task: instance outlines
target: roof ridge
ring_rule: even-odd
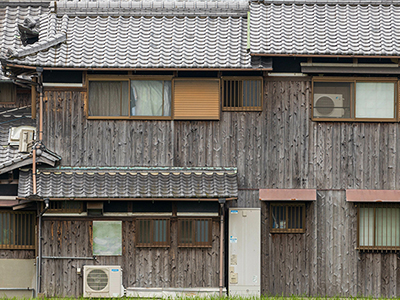
[[[321,5],[325,4],[332,5],[400,5],[400,0],[250,0],[250,5],[255,3],[274,4],[286,4],[317,5]]]
[[[206,0],[200,1],[194,0],[190,1],[172,0],[142,0],[134,1],[114,0],[92,1],[85,0],[79,1],[75,0],[71,1],[61,0],[56,3],[57,7],[57,14],[61,15],[65,14],[70,15],[116,15],[120,16],[127,15],[160,15],[164,16],[175,15],[201,15],[205,16],[216,15],[224,16],[241,15],[246,14],[249,8],[249,4],[248,0],[233,0],[229,1],[223,0]]]

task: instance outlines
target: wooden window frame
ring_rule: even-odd
[[[3,101],[5,102],[0,101],[0,105],[11,105],[16,104],[17,94],[17,90],[16,85],[11,82],[0,82],[0,86],[2,84],[11,84],[12,86],[12,91],[13,97],[12,101]],[[1,90],[1,86],[0,88]]]
[[[230,77],[222,77],[221,80],[222,91],[221,95],[221,99],[222,111],[258,111],[258,112],[263,110],[263,77],[251,76],[253,77],[232,76],[228,76]],[[247,81],[245,80],[261,82],[260,83],[260,94],[258,95],[259,99],[260,106],[253,106],[247,107],[243,106],[243,81]],[[242,105],[238,107],[234,107],[226,106],[224,105],[225,91],[225,82],[227,81],[237,81],[241,82],[241,91],[240,95],[237,95],[241,104]],[[231,88],[231,93],[234,92]]]
[[[376,203],[372,204],[366,203],[358,203],[357,206],[357,249],[363,251],[400,251],[400,246],[376,246],[376,231],[377,227],[376,220],[376,208],[383,208],[387,209],[396,208],[400,209],[400,203]],[[361,224],[360,219],[360,208],[368,208],[373,209],[373,233],[372,231],[373,237],[373,246],[360,246],[360,235],[361,231],[360,228]],[[394,232],[399,235],[397,237],[400,241],[400,228],[397,228],[398,232]],[[386,232],[386,238],[388,237]],[[387,220],[386,225],[387,227]],[[383,234],[383,228],[382,231]]]
[[[104,75],[87,75],[85,79],[86,92],[85,103],[85,110],[86,118],[89,119],[99,120],[104,119],[110,119],[133,120],[171,120],[173,117],[173,104],[174,100],[173,97],[174,93],[173,88],[173,76],[143,76],[121,75],[112,75],[108,76]],[[131,111],[129,108],[129,116],[89,116],[89,85],[90,81],[102,81],[106,82],[113,81],[127,81],[129,90],[128,93],[128,98],[129,106],[130,108],[131,87],[130,80],[138,80],[171,81],[171,116],[131,116]]]
[[[170,218],[160,217],[144,217],[142,218],[136,218],[135,223],[135,232],[136,232],[135,236],[136,244],[135,242],[136,247],[166,247],[170,247],[170,234],[171,222]],[[156,221],[157,220],[165,220],[167,225],[166,226],[166,241],[164,242],[158,242],[154,241],[154,221]],[[142,231],[140,227],[140,221],[150,221],[150,240],[152,240],[148,243],[140,243],[140,235]]]
[[[80,208],[73,209],[63,208],[51,208],[53,207],[57,204],[64,203],[69,200],[61,201],[50,201],[49,206],[49,207],[46,212],[47,213],[80,213],[84,212],[84,202],[82,201],[73,201],[73,200],[70,202],[80,203]],[[42,206],[42,210],[44,209],[44,205],[42,202],[41,208]]]
[[[396,78],[387,78],[373,77],[369,78],[363,77],[321,77],[323,78],[316,77],[312,77],[311,104],[311,116],[312,121],[347,122],[398,122],[400,113],[399,112],[399,91],[400,81]],[[355,116],[356,104],[356,86],[357,82],[374,83],[395,83],[394,108],[395,118],[358,118]],[[347,83],[354,83],[351,92],[352,96],[350,100],[350,112],[351,118],[322,118],[314,117],[314,85],[316,82]]]
[[[31,223],[25,217],[25,220],[16,221],[17,217],[14,217],[13,225],[12,230],[13,228],[13,237],[9,240],[14,240],[14,244],[8,243],[10,244],[0,244],[0,249],[4,249],[29,250],[34,250],[36,247],[35,226],[36,224],[36,212],[20,211],[13,211],[1,210],[0,213],[3,214],[9,214],[10,216],[8,219],[8,226],[9,224],[8,231],[11,227],[11,215],[17,216],[30,215],[32,223]],[[28,245],[17,245],[15,242],[17,235],[22,234],[17,230],[21,230],[25,228],[26,231],[30,230],[30,237],[25,234],[23,241]],[[5,235],[4,231],[8,228],[4,228],[2,223],[0,223],[0,230],[3,230],[2,235]],[[4,238],[4,236],[0,237]],[[1,221],[4,222],[4,220]],[[31,226],[31,228],[28,227]]]
[[[200,217],[180,217],[176,220],[178,220],[178,247],[183,248],[208,248],[212,247],[212,232],[213,220],[212,218]],[[196,242],[196,221],[208,221],[208,241],[206,242]],[[181,222],[184,221],[189,221],[193,223],[192,226],[192,234],[191,238],[193,242],[191,243],[182,243],[181,239],[182,233],[182,226]]]
[[[270,223],[270,233],[305,233],[306,231],[306,205],[304,202],[296,203],[279,202],[275,203],[270,203],[269,211]],[[286,224],[288,224],[289,216],[289,207],[301,207],[302,209],[302,220],[301,224],[302,228],[273,228],[273,207],[285,207],[286,220]]]

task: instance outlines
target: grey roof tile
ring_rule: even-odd
[[[101,1],[97,2],[83,1],[64,1],[57,3],[57,15],[49,10],[40,16],[39,42],[22,51],[20,43],[14,41],[15,53],[25,57],[21,59],[13,59],[15,63],[51,67],[92,68],[251,68],[251,59],[246,49],[247,41],[247,18],[248,2],[243,0],[227,1],[124,1]],[[17,20],[6,21],[16,28]],[[67,36],[66,42],[62,39],[64,28]],[[18,15],[14,7],[7,10]]]
[[[143,168],[139,169],[129,168],[110,169],[94,168],[77,169],[73,168],[64,168],[62,169],[43,169],[38,171],[37,178],[37,190],[39,196],[54,198],[208,198],[237,197],[238,192],[237,179],[237,169],[214,168],[211,170],[198,168],[194,169],[170,168]],[[32,176],[30,170],[21,170],[20,174],[18,195],[25,198],[32,193]]]
[[[284,54],[347,55],[374,55],[383,56],[400,55],[400,3],[393,1],[367,1],[361,0],[356,4],[353,0],[351,5],[338,0],[303,1],[274,0],[261,3],[255,2],[250,2],[251,22],[251,54]]]

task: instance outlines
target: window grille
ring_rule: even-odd
[[[139,247],[168,247],[170,244],[170,219],[136,219],[136,245]]]
[[[186,218],[188,219],[178,219],[178,247],[212,247],[212,238],[211,234],[212,224],[212,220],[203,218],[192,219]]]
[[[305,233],[305,203],[287,204],[286,203],[276,204],[275,203],[270,205],[270,223],[271,233]]]
[[[81,201],[50,201],[49,205],[49,209],[46,211],[49,213],[81,213],[83,210],[83,202]]]
[[[223,81],[223,100],[222,98],[223,105],[222,109],[225,111],[262,111],[262,79],[260,78],[255,79],[239,78],[224,78]]]
[[[36,217],[34,212],[26,212],[4,211],[0,211],[0,249],[35,249],[35,223]]]
[[[360,204],[358,208],[358,248],[364,250],[400,250],[400,206],[391,204],[376,204],[372,205],[368,204]]]

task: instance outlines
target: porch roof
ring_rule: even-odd
[[[234,198],[238,196],[237,173],[237,168],[200,168],[152,167],[132,168],[127,167],[111,168],[83,168],[61,167],[50,169],[39,169],[37,176],[37,194],[42,197],[68,199],[93,199],[136,198],[171,199],[182,198],[186,199],[193,198],[197,199]],[[20,174],[18,196],[26,197],[32,194],[32,175],[31,170],[21,170]]]

